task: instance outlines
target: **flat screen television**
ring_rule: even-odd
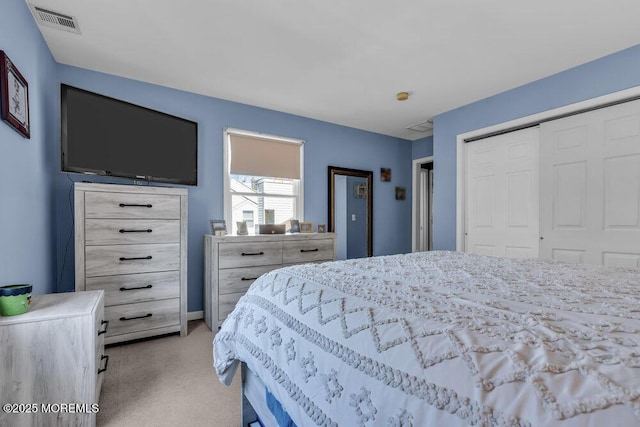
[[[114,176],[142,180],[190,185],[197,185],[197,123],[181,118],[63,84],[61,88],[61,139],[62,171],[109,176]]]

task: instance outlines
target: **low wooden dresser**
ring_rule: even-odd
[[[294,264],[322,262],[336,260],[336,237],[334,233],[302,233],[298,234],[286,234],[243,236],[222,236],[204,235],[205,267],[204,308],[205,323],[215,332],[250,286],[260,275],[281,267]]]
[[[101,289],[105,291],[105,313],[110,325],[106,338],[107,344],[175,332],[179,332],[183,337],[187,332],[187,190],[178,188],[87,183],[75,183],[75,245],[76,291]]]
[[[3,405],[0,415],[0,426],[94,426],[103,378],[108,366],[108,358],[104,350],[104,337],[109,325],[104,318],[104,291],[99,291],[34,295],[28,312],[20,315],[0,317],[0,401]]]

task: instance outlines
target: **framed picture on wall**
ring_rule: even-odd
[[[28,84],[22,75],[4,52],[0,50],[0,115],[2,119],[26,138],[30,138],[29,108],[28,89]]]
[[[365,198],[366,196],[366,184],[362,183],[354,183],[353,186],[353,197],[356,198]]]
[[[390,182],[391,180],[391,169],[389,168],[381,168],[380,176],[382,182]]]
[[[402,187],[395,187],[395,199],[398,200],[405,200],[406,198],[406,188]]]

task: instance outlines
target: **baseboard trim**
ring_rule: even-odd
[[[203,310],[199,310],[201,311],[196,311],[188,312],[187,317],[187,321],[202,319],[204,318],[204,315]]]

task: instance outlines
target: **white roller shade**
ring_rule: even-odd
[[[301,143],[271,139],[239,134],[229,134],[230,142],[230,173],[236,175],[245,175],[300,179],[300,151]]]

